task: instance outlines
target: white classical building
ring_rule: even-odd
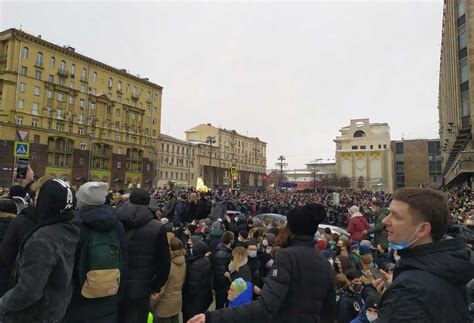
[[[370,123],[368,118],[366,119],[355,119],[351,120],[350,125],[340,129],[341,135],[334,140],[336,144],[336,173],[338,177],[348,177],[351,181],[351,187],[355,189],[381,190],[387,192],[392,192],[393,188],[393,175],[392,158],[390,140],[390,126],[386,123]]]

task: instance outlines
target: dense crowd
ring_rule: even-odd
[[[418,210],[431,207],[428,203],[418,205],[416,194],[430,194],[442,200],[442,195],[433,191],[410,191],[398,197],[383,192],[322,190],[311,193],[283,192],[278,191],[246,192],[147,191],[143,189],[111,192],[105,183],[87,182],[75,192],[66,182],[47,176],[34,181],[31,169],[22,184],[12,186],[0,201],[0,322],[146,322],[150,317],[156,322],[179,322],[180,313],[185,322],[268,322],[393,322],[410,321],[410,317],[423,318],[423,322],[446,322],[441,318],[454,314],[456,323],[472,320],[469,300],[460,298],[458,287],[470,292],[468,284],[474,277],[474,264],[464,252],[472,252],[472,192],[465,189],[447,191],[450,217],[444,229],[431,218],[431,244],[445,243],[444,247],[429,249],[429,243],[409,249],[419,241],[430,241],[425,233],[427,221],[421,222],[411,236],[405,235],[402,242],[393,242],[398,230],[410,232],[398,222],[396,205],[387,210],[393,200],[407,200]],[[449,310],[436,297],[438,289],[428,299],[418,289],[416,280],[424,282],[426,288],[442,288],[449,298]],[[267,213],[280,214],[286,217],[261,217]],[[446,233],[451,234],[451,242],[441,237]],[[417,277],[406,277],[415,269]]]

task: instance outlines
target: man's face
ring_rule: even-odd
[[[390,214],[384,218],[383,223],[387,229],[388,235],[388,241],[394,243],[400,243],[411,238],[413,234],[417,229],[419,224],[415,222],[412,216],[409,211],[409,205],[406,203],[401,201],[393,200],[390,205]]]
[[[255,245],[249,245],[247,249],[248,252],[253,252],[251,251],[257,252],[257,246]]]

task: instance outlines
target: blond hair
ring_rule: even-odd
[[[31,191],[34,192],[39,192],[40,189],[44,184],[46,182],[49,180],[56,178],[56,177],[50,174],[46,174],[41,177],[35,182],[31,185]]]
[[[243,247],[235,247],[233,251],[233,258],[229,268],[232,272],[238,272],[241,264],[247,259],[247,250]]]

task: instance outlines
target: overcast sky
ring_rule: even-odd
[[[437,95],[443,1],[375,1],[263,2],[255,3],[233,2],[182,2],[178,3],[144,2],[24,2],[0,0],[0,24],[2,30],[13,27],[18,28],[60,45],[70,44],[80,53],[119,68],[124,68],[163,86],[162,133],[185,139],[184,131],[200,123],[210,123],[267,141],[267,168],[274,168],[278,155],[285,155],[290,168],[303,167],[306,162],[319,158],[334,158],[335,152],[334,139],[351,118],[370,118],[370,122],[386,122],[391,126],[391,139],[430,138],[438,137]]]

